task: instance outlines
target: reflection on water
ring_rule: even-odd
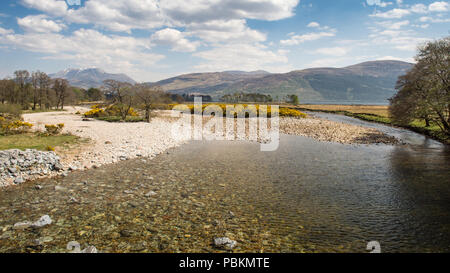
[[[84,172],[73,173],[68,177],[56,180],[48,179],[0,192],[0,233],[0,251],[64,251],[67,242],[75,240],[85,244],[93,244],[103,252],[208,252],[219,251],[212,246],[212,238],[226,236],[238,241],[236,252],[364,252],[368,241],[380,241],[383,252],[442,252],[450,250],[450,153],[441,145],[426,146],[346,145],[319,142],[304,137],[282,136],[279,150],[271,153],[260,152],[259,144],[243,142],[192,142],[150,161],[134,160]],[[9,227],[18,221],[31,220],[48,213],[56,223],[39,231],[14,231]],[[49,238],[53,240],[40,246],[31,243],[35,238]],[[144,197],[150,189],[158,193],[156,197]],[[54,191],[55,184],[65,187],[65,191]],[[70,196],[80,200],[79,204],[69,203]],[[45,187],[41,190],[34,190],[35,183]]]

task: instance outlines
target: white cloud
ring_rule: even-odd
[[[373,14],[369,15],[372,17],[383,18],[392,19],[396,19],[401,18],[412,13],[408,10],[404,9],[398,9],[397,8],[384,12],[377,12]]]
[[[391,10],[384,12],[377,11],[373,14],[369,15],[372,17],[390,19],[397,19],[413,14],[424,14],[432,12],[446,12],[450,11],[450,3],[441,1],[432,3],[428,6],[420,3],[419,4],[415,4],[408,8],[395,8]]]
[[[410,12],[417,13],[424,13],[428,12],[428,8],[424,4],[418,3],[420,4],[416,4],[412,6],[411,6],[410,10],[412,11]]]
[[[346,55],[349,51],[349,49],[348,48],[340,47],[330,47],[326,48],[320,48],[314,51],[314,53],[318,54],[334,56],[342,56]]]
[[[406,20],[402,21],[395,22],[391,21],[383,21],[377,22],[377,24],[385,28],[390,29],[396,30],[401,29],[401,28],[409,25],[410,24],[409,20]]]
[[[319,28],[320,26],[320,24],[316,22],[310,22],[307,26],[307,27],[314,28]]]
[[[366,0],[366,3],[370,6],[375,5],[381,7],[388,7],[386,6],[391,5],[394,3],[390,2],[386,2],[379,0]]]
[[[56,16],[63,16],[66,14],[68,7],[65,1],[63,0],[21,0],[22,4],[26,6],[27,7],[39,10],[50,14]]]
[[[21,0],[25,6],[39,10],[55,16],[65,17],[68,21],[77,23],[94,24],[100,27],[115,31],[130,31],[133,29],[151,29],[166,26],[184,26],[194,23],[201,23],[218,20],[224,21],[238,19],[255,19],[273,21],[288,18],[294,15],[294,9],[298,4],[300,0],[233,0],[221,1],[215,0],[211,1],[203,0],[117,0],[114,1],[106,0],[90,0],[85,2],[84,6],[77,9],[69,9],[64,0]]]
[[[146,74],[145,70],[165,57],[163,55],[151,53],[149,50],[150,39],[145,39],[114,35],[105,35],[95,30],[83,29],[79,29],[70,36],[66,36],[56,33],[37,33],[11,34],[4,36],[0,36],[0,44],[5,44],[15,48],[19,48],[34,52],[42,53],[44,55],[43,59],[68,60],[74,65],[85,67],[90,67],[94,66],[110,71],[120,73],[128,73],[138,77]]]
[[[441,2],[435,2],[429,5],[429,9],[430,11],[439,12],[445,12],[450,11],[450,4],[447,2],[439,1]]]
[[[191,52],[196,51],[197,45],[198,47],[198,42],[192,42],[185,38],[185,34],[175,29],[167,28],[156,32],[151,36],[150,40],[154,43],[160,45],[167,45],[171,47],[173,51],[184,52]]]
[[[335,30],[330,30],[332,31],[325,32],[309,33],[301,35],[294,35],[290,37],[290,39],[285,40],[281,40],[280,43],[282,45],[290,46],[294,45],[298,45],[305,42],[317,40],[326,37],[334,37],[335,35]]]
[[[238,19],[234,20],[230,20],[226,21],[221,20],[217,20],[201,23],[194,23],[190,24],[187,28],[189,35],[197,37],[201,39],[206,42],[213,44],[225,43],[232,43],[245,41],[248,43],[261,42],[266,40],[266,35],[256,30],[251,29],[246,25],[246,21],[242,19]]]
[[[243,43],[244,44],[236,44],[219,46],[210,50],[195,53],[194,56],[207,60],[194,67],[200,71],[213,71],[234,70],[237,68],[240,70],[250,71],[255,70],[264,69],[272,71],[278,66],[286,66],[288,59],[286,55],[288,52],[283,50],[277,51],[272,51],[261,45],[251,45]]]
[[[13,33],[14,31],[10,29],[5,29],[1,27],[0,28],[0,35],[5,35]]]
[[[66,26],[65,24],[53,21],[54,20],[49,20],[46,15],[31,15],[23,18],[18,18],[17,21],[18,25],[26,31],[29,32],[40,32],[44,33],[53,32],[59,32],[65,28]]]
[[[202,22],[216,20],[226,20],[246,18],[273,21],[288,18],[294,15],[294,9],[298,4],[300,0],[229,0],[223,1],[215,0],[211,1],[203,0],[162,0],[159,5],[166,15],[174,22],[187,24],[195,22]]]
[[[420,17],[419,20],[420,22],[424,22],[439,23],[443,23],[450,22],[450,18],[443,19],[439,18],[435,18],[426,16],[422,17]]]

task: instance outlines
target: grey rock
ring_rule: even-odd
[[[37,221],[31,224],[31,227],[36,228],[40,228],[51,224],[52,223],[52,219],[48,215],[44,215]]]
[[[157,193],[153,191],[150,191],[146,193],[145,196],[148,197],[153,197],[157,195]]]
[[[23,222],[19,222],[15,224],[14,223],[13,229],[18,230],[20,230],[25,229],[30,227],[33,223],[29,221],[25,221]]]
[[[55,191],[64,191],[67,189],[61,186],[56,186],[54,187]]]
[[[234,248],[237,244],[237,242],[228,238],[229,237],[221,237],[219,238],[215,238],[214,240],[214,244],[216,247],[230,250]]]
[[[64,167],[63,166],[61,163],[56,163],[53,167],[54,170],[57,171],[63,170]]]
[[[88,246],[88,247],[82,250],[81,253],[85,253],[94,254],[98,253],[98,251],[95,246]]]
[[[15,184],[21,184],[25,182],[25,180],[21,177],[17,177],[14,181]]]

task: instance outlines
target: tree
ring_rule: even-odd
[[[3,105],[6,102],[13,104],[16,102],[16,85],[14,81],[15,80],[7,79],[2,79],[4,80],[0,80],[0,99]]]
[[[416,64],[406,75],[399,77],[396,88],[398,92],[394,97],[390,99],[390,111],[392,118],[396,123],[406,125],[410,124],[414,120],[420,119],[425,121],[428,126],[431,123],[436,124],[445,134],[450,135],[450,36],[440,40],[429,42],[423,46],[419,47],[419,51],[416,57]]]
[[[68,94],[68,90],[69,86],[68,81],[64,79],[55,79],[54,81],[53,88],[55,92],[56,96],[56,107],[58,109],[60,105],[62,110],[64,109],[65,100]]]
[[[103,95],[101,90],[97,88],[91,88],[87,90],[87,95],[90,101],[99,101],[103,100]]]
[[[287,102],[292,103],[294,105],[298,105],[299,103],[299,99],[297,95],[293,94],[294,95],[288,95],[287,98]]]
[[[35,110],[38,103],[38,91],[40,90],[39,79],[40,72],[38,71],[32,73],[32,77],[33,95],[33,105],[32,109]]]
[[[38,75],[39,87],[40,87],[39,92],[39,105],[42,110],[42,105],[44,104],[46,109],[49,109],[51,106],[51,101],[52,101],[50,93],[50,89],[52,82],[51,78],[45,73],[41,71]]]
[[[18,89],[18,101],[23,108],[24,109],[28,109],[28,95],[30,88],[29,83],[30,73],[26,70],[19,70],[14,72],[15,76],[15,81],[17,85]]]
[[[134,96],[131,84],[114,80],[105,80],[104,83],[107,90],[112,97],[115,105],[119,110],[122,120],[126,120],[134,101]]]
[[[165,95],[165,94],[161,87],[157,86],[149,86],[145,84],[137,84],[136,83],[135,88],[136,95],[138,99],[142,104],[145,111],[145,120],[150,123],[150,113],[152,108],[152,104],[160,102],[161,100]]]

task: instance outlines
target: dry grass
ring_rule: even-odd
[[[389,106],[366,105],[300,105],[297,107],[304,109],[313,110],[330,111],[334,112],[339,111],[345,111],[358,114],[364,113],[365,114],[372,114],[377,115],[383,117],[389,117]]]

